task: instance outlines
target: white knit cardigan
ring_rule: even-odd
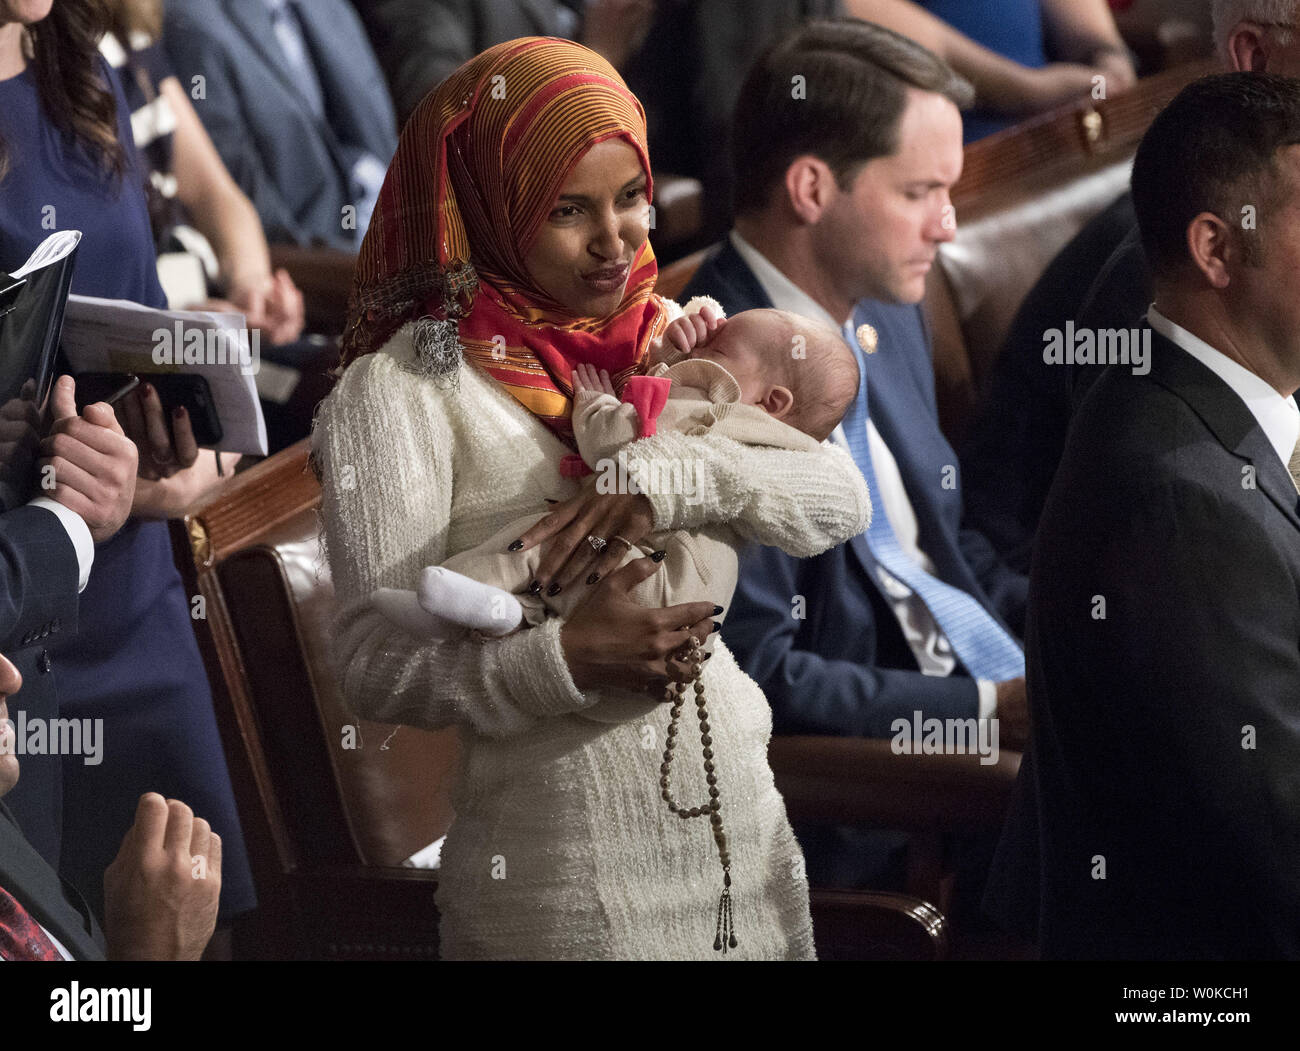
[[[667,705],[634,722],[610,725],[574,716],[603,697],[577,690],[561,653],[559,620],[500,639],[417,640],[393,626],[367,602],[377,587],[414,588],[422,569],[487,539],[505,523],[576,493],[576,482],[560,477],[556,464],[570,450],[502,388],[475,368],[462,365],[451,384],[416,374],[408,324],[382,350],[353,362],[320,410],[312,445],[322,472],[327,551],[341,609],[335,623],[335,652],[345,700],[360,717],[427,728],[460,727],[464,756],[452,797],[456,817],[444,847],[438,892],[443,956],[450,958],[577,959],[711,959],[721,874],[708,820],[676,818],[660,798],[659,771],[668,719]],[[760,691],[719,642],[704,677],[733,876],[733,915],[740,947],[728,955],[756,959],[812,959],[814,954],[803,861],[766,759],[772,715]],[[725,521],[743,535],[803,557],[814,555],[862,531],[870,514],[865,482],[847,455],[829,446],[816,453],[746,447],[726,438],[663,433],[636,443],[639,460],[703,461],[706,486],[691,502],[667,492],[652,495],[656,529],[687,529]],[[674,765],[674,794],[688,806],[707,800],[697,736],[685,719]]]

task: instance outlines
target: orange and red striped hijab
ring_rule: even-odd
[[[467,62],[421,102],[404,128],[359,254],[342,351],[342,364],[378,349],[404,322],[423,317],[457,319],[464,357],[502,383],[522,404],[566,437],[571,431],[571,366],[590,362],[620,377],[640,370],[651,341],[666,323],[661,299],[652,293],[658,272],[648,240],[635,256],[621,305],[609,318],[575,318],[534,284],[523,262],[574,166],[595,143],[621,136],[637,150],[651,190],[643,109],[611,65],[593,51],[556,38],[524,38],[499,44]]]

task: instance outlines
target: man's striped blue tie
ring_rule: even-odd
[[[867,426],[869,415],[866,364],[851,321],[844,325],[844,337],[858,357],[861,375],[859,394],[843,421],[843,430],[852,456],[862,472],[869,488],[873,519],[865,537],[873,557],[890,574],[905,584],[924,602],[959,659],[972,677],[997,682],[1024,676],[1024,657],[1020,646],[972,596],[943,582],[925,571],[902,549],[885,512],[872,464]]]

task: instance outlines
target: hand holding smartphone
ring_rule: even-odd
[[[194,441],[200,447],[216,446],[221,440],[223,432],[207,380],[203,376],[183,373],[92,373],[76,375],[78,409],[97,401],[107,401],[111,404],[131,390],[153,387],[161,404],[164,418],[173,421],[178,420],[177,409],[181,409],[189,419]],[[128,416],[123,425],[132,422]]]
[[[190,467],[197,461],[200,446],[218,444],[223,434],[206,379],[198,375],[171,373],[83,373],[77,375],[77,400],[81,406],[99,401],[112,403],[125,432],[139,448],[139,478],[158,482]]]

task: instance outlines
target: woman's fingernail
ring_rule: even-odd
[[[184,418],[186,414],[186,409],[182,406],[176,406],[173,410],[173,418],[180,420]]]
[[[702,659],[707,660],[713,656],[713,652],[706,652]]]
[[[521,550],[523,547],[523,543],[522,539],[517,539],[508,546],[508,551],[513,552]]]
[[[715,605],[712,612],[712,616],[720,616],[723,612],[723,607],[719,605]]]
[[[533,580],[528,587],[528,592],[533,595],[540,594],[542,587],[541,582],[537,580]]]
[[[712,631],[717,632],[721,630],[721,625],[718,621],[714,621]]]
[[[552,583],[547,589],[547,596],[553,596],[561,592],[561,586],[557,583]]]
[[[141,386],[140,391],[142,397],[152,397],[154,394],[154,388],[150,383],[146,383]]]
[[[594,571],[586,580],[587,585],[594,585],[600,578],[600,574]]]
[[[553,505],[558,503],[558,501],[553,499],[548,498],[544,498],[545,502],[549,504]]]
[[[663,561],[667,554],[666,550],[657,550],[650,556],[652,560],[658,563]]]

